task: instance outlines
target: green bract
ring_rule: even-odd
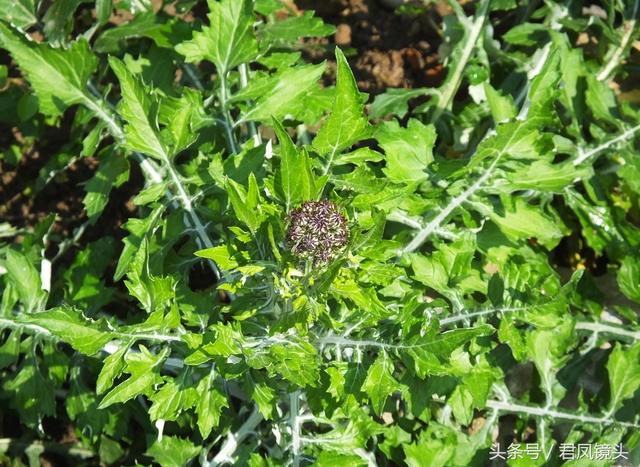
[[[61,458],[69,465],[368,465],[449,466],[488,465],[494,452],[535,444],[545,456],[508,459],[509,465],[561,465],[561,445],[600,445],[625,454],[635,466],[640,458],[640,172],[637,49],[639,0],[603,3],[517,0],[449,2],[441,22],[431,2],[405,2],[394,12],[417,25],[430,23],[443,74],[437,86],[386,90],[371,96],[360,93],[351,65],[357,62],[358,47],[332,50],[310,64],[302,58],[320,56],[336,29],[308,10],[297,14],[278,0],[36,2],[0,0],[0,46],[7,58],[0,67],[0,179],[0,463],[14,465]],[[582,458],[570,465],[613,465],[616,460]]]

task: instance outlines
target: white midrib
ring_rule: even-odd
[[[597,74],[596,79],[600,81],[607,80],[612,71],[617,67],[620,62],[622,55],[632,36],[636,25],[636,17],[640,4],[640,0],[635,0],[634,6],[632,11],[631,18],[628,22],[624,23],[626,30],[619,45],[608,61],[606,66]]]
[[[585,152],[583,152],[573,161],[573,165],[576,166],[582,163],[589,158],[603,151],[613,145],[628,138],[629,137],[640,131],[640,124],[627,130],[620,135],[600,145],[595,148]]]
[[[445,109],[449,108],[452,100],[460,84],[463,72],[475,47],[485,21],[489,2],[488,0],[484,0],[479,7],[478,12],[468,36],[459,61],[453,71],[452,76],[438,100],[436,110],[431,118],[431,122],[435,122]]]
[[[492,175],[497,164],[513,140],[515,131],[510,137],[507,143],[494,159],[491,164],[480,178],[462,193],[451,200],[448,205],[439,212],[437,216],[430,221],[423,229],[421,229],[409,244],[398,252],[397,257],[414,251],[420,247],[433,232],[441,227],[441,225],[452,212],[460,206],[479,190]]]
[[[592,423],[606,426],[612,424],[625,427],[634,428],[640,427],[640,425],[616,420],[605,416],[601,417],[596,417],[588,415],[576,414],[547,408],[537,407],[496,400],[486,400],[486,407],[495,409],[500,411],[525,414],[533,416],[550,417],[555,419],[568,420],[584,423]]]
[[[168,155],[160,144],[161,151],[159,151],[163,162],[176,188],[180,203],[191,222],[197,236],[196,238],[199,248],[209,248],[213,247],[213,242],[209,237],[202,222],[195,211],[190,197],[187,192]],[[123,143],[124,137],[124,132],[111,113],[109,113],[98,103],[88,95],[84,95],[83,104],[95,113],[107,126],[119,145]],[[138,153],[133,153],[139,160],[142,169],[150,180],[155,184],[162,183],[163,177],[145,157]],[[218,267],[211,261],[210,263],[217,280],[221,274]]]

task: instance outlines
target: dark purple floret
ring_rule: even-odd
[[[349,236],[347,221],[335,203],[327,200],[321,201],[308,201],[289,213],[287,221],[287,241],[293,254],[304,259],[309,259],[317,264],[330,262],[347,243]]]

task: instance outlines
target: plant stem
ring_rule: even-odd
[[[640,4],[640,0],[635,0],[632,12],[631,17],[628,21],[624,22],[623,27],[625,31],[620,42],[620,43],[611,56],[611,57],[606,60],[606,64],[596,76],[596,79],[600,81],[604,81],[609,79],[612,72],[615,70],[622,60],[623,54],[631,39],[632,38],[636,23],[636,17]]]
[[[440,94],[435,111],[431,118],[431,122],[435,122],[439,118],[443,111],[449,108],[462,80],[462,74],[469,60],[479,38],[484,24],[488,14],[487,13],[489,4],[489,0],[484,0],[480,3],[470,30],[465,36],[465,43],[458,61],[448,77],[444,89]]]
[[[422,228],[408,245],[398,251],[397,255],[400,256],[414,251],[419,248],[434,231],[441,228],[441,225],[451,213],[464,203],[474,194],[483,187],[484,183],[493,175],[493,171],[510,143],[515,133],[512,133],[509,141],[494,159],[483,175],[474,183],[462,193],[451,200],[448,205],[439,212],[426,226]]]
[[[162,157],[162,161],[174,184],[181,204],[183,209],[187,215],[186,224],[193,228],[196,233],[196,242],[200,248],[209,248],[213,247],[213,243],[208,235],[204,226],[194,209],[191,199],[173,165],[167,154],[163,152]],[[122,145],[125,136],[124,132],[114,116],[105,106],[101,101],[98,101],[90,96],[87,96],[83,103],[91,110],[95,112],[96,116],[106,124],[110,132],[116,140],[119,145]],[[155,184],[162,183],[164,177],[148,159],[143,155],[137,152],[133,152],[134,157],[137,159],[144,173],[146,178]],[[217,265],[211,260],[208,261],[217,280],[221,279],[221,272]],[[98,91],[90,85],[89,88],[95,94],[99,95]],[[173,205],[173,199],[168,201]]]
[[[226,74],[224,71],[219,74],[220,86],[220,106],[225,122],[224,126],[226,131],[229,148],[232,153],[238,153],[238,149],[232,129],[234,125],[228,110],[228,91],[227,87]]]
[[[299,413],[299,405],[300,391],[295,391],[289,395],[289,423],[291,430],[291,446],[293,458],[292,463],[293,467],[299,467],[300,461],[300,448],[301,444],[300,435],[300,426],[298,417]]]
[[[510,402],[495,400],[487,400],[486,407],[505,412],[524,414],[532,416],[549,417],[556,419],[567,420],[583,423],[592,423],[600,425],[609,425],[614,424],[625,427],[632,428],[640,428],[640,425],[628,422],[619,421],[615,419],[606,417],[597,417],[589,415],[583,415],[552,409],[526,405],[516,404]]]
[[[205,467],[216,467],[216,466],[229,463],[230,464],[234,462],[233,456],[235,453],[239,445],[247,436],[251,434],[263,419],[263,417],[255,406],[250,416],[236,432],[229,432],[220,449],[213,459],[202,466]]]
[[[249,120],[248,124],[249,130],[251,136],[254,141],[254,145],[257,146],[262,143],[262,139],[260,134],[256,126],[255,122]],[[245,62],[238,67],[240,75],[240,84],[241,88],[246,88],[248,85],[248,67]],[[252,105],[252,103],[249,104]]]
[[[581,150],[579,150],[579,156],[573,161],[573,165],[576,166],[582,163],[587,159],[592,156],[596,155],[613,145],[621,141],[625,140],[629,137],[640,131],[640,124],[627,130],[618,136],[588,151],[584,152]]]
[[[583,330],[595,333],[596,334],[602,333],[609,334],[636,341],[640,341],[640,331],[628,330],[618,326],[612,326],[598,322],[578,321],[575,326],[575,330]]]

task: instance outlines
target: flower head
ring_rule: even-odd
[[[326,263],[335,258],[340,249],[346,245],[349,237],[349,231],[346,219],[334,202],[326,200],[320,201],[307,201],[297,208],[290,212],[287,221],[287,240],[292,253],[300,258],[312,260],[315,264]]]

